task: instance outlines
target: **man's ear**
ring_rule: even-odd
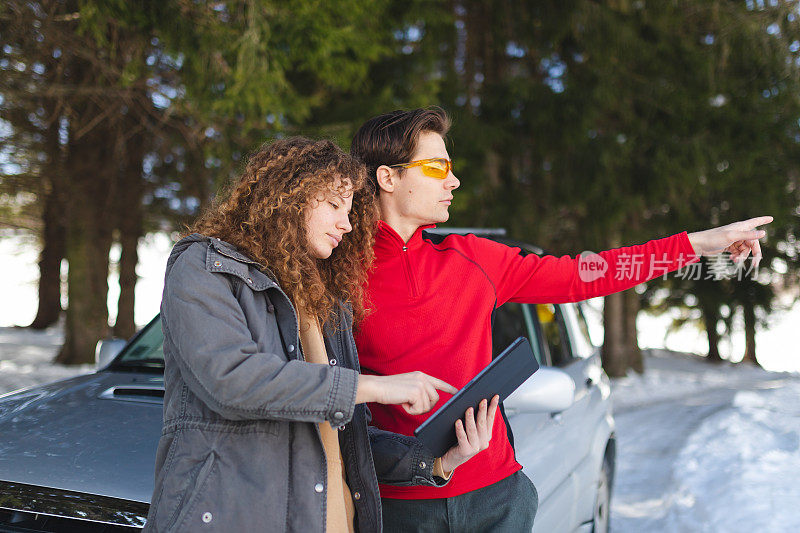
[[[390,193],[394,191],[396,183],[395,182],[399,177],[398,173],[393,171],[392,169],[385,165],[380,165],[376,171],[376,178],[379,189],[380,190]]]

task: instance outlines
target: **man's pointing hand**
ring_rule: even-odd
[[[731,253],[731,259],[735,262],[741,263],[752,253],[757,267],[762,255],[759,240],[766,235],[766,231],[755,229],[759,226],[767,224],[773,221],[773,216],[762,216],[703,231],[687,234],[697,256],[708,255],[715,255],[727,251]]]

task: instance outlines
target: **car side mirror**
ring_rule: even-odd
[[[571,406],[574,400],[575,384],[572,378],[564,371],[550,367],[541,367],[502,403],[507,413],[520,412],[527,412],[531,413],[542,412],[552,413],[563,411]]]
[[[99,369],[106,367],[122,350],[127,343],[124,339],[111,338],[98,341],[95,352],[95,366]]]

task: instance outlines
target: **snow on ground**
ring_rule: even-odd
[[[642,376],[632,372],[626,378],[614,380],[612,395],[616,414],[638,407],[643,407],[681,398],[697,392],[748,384],[778,377],[792,377],[798,374],[768,372],[753,365],[733,364],[726,361],[716,365],[708,364],[704,357],[658,349],[646,350],[646,371]]]
[[[753,367],[726,364],[711,366],[698,357],[655,350],[645,361],[646,371],[643,376],[634,375],[615,381],[613,391],[617,429],[617,474],[612,501],[612,531],[617,532],[790,532],[800,531],[800,484],[796,483],[800,476],[800,377],[796,374],[772,373]]]
[[[612,387],[617,429],[617,469],[612,504],[612,532],[619,533],[662,532],[800,532],[800,396],[800,375],[768,372],[754,367],[726,364],[711,366],[698,357],[655,349],[645,357],[646,373],[615,380]],[[40,333],[16,328],[0,328],[0,393],[92,371],[91,365],[76,368],[50,364],[63,337],[58,327]]]
[[[70,377],[79,374],[90,372],[95,368],[91,365],[76,366],[54,365],[52,361],[63,341],[62,327],[55,326],[42,332],[38,332],[20,328],[0,328],[0,394],[15,390]]]
[[[713,524],[716,531],[799,531],[800,472],[800,387],[796,383],[773,390],[736,392],[731,407],[708,418],[690,437],[678,457],[675,467],[677,486],[675,504],[667,518],[679,531],[698,530],[699,524]]]

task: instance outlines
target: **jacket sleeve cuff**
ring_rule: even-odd
[[[416,459],[412,467],[412,475],[415,482],[420,485],[430,485],[440,487],[445,485],[449,482],[450,477],[445,478],[437,475],[435,471],[435,465],[438,460],[423,446],[419,443],[416,447]]]
[[[329,398],[329,404],[327,410],[326,420],[330,423],[332,427],[337,428],[350,422],[354,414],[358,380],[358,372],[354,370],[337,366],[332,368],[334,375],[333,383]]]

